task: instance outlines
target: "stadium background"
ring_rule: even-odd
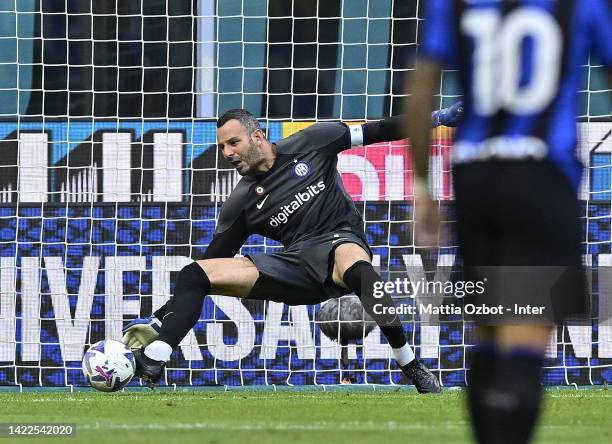
[[[162,303],[171,291],[171,272],[201,255],[211,240],[218,211],[237,179],[215,150],[214,117],[232,107],[245,107],[261,117],[272,142],[320,119],[360,121],[399,113],[405,64],[418,48],[418,2],[389,1],[227,1],[67,2],[23,0],[0,11],[0,207],[0,385],[84,385],[79,362],[85,345],[104,338],[119,338],[122,323]],[[318,307],[287,308],[280,305],[215,297],[206,299],[201,318],[169,365],[167,384],[339,384],[339,346],[322,337],[313,317]],[[611,180],[610,103],[597,62],[591,62],[582,94],[579,154],[588,166],[580,196],[584,202],[585,256],[593,278],[594,324],[560,329],[549,351],[544,378],[546,384],[600,384],[612,381],[612,341],[610,291],[610,222]],[[364,217],[366,232],[382,271],[397,270],[416,260],[428,277],[434,280],[441,265],[453,265],[452,279],[459,275],[454,238],[433,253],[416,250],[411,239],[411,166],[403,142],[352,149],[342,154],[338,163],[348,190]],[[405,328],[418,353],[447,386],[465,384],[464,348],[471,343],[471,326],[458,317],[443,317],[438,326],[406,318]],[[363,383],[398,383],[401,378],[377,329],[351,351],[353,374]],[[452,221],[452,192],[448,159],[452,133],[444,128],[434,132],[433,157],[434,192],[448,221]],[[453,72],[443,75],[439,105],[446,106],[458,99]],[[251,236],[242,254],[269,251],[280,246],[259,236]]]

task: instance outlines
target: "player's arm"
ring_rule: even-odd
[[[237,219],[230,223],[224,220],[222,211],[216,233],[201,259],[228,258],[234,257],[246,240],[249,234],[245,222],[244,213],[240,214]],[[144,347],[157,339],[166,310],[168,302],[155,311],[151,317],[135,319],[126,325],[123,329],[123,336],[122,341],[130,348],[134,349]]]
[[[382,142],[387,142],[404,139],[406,135],[404,127],[407,116],[402,115],[385,118],[381,120],[358,125],[348,125],[337,122],[325,122],[314,125],[302,131],[310,137],[327,141],[317,148],[318,151],[329,155],[337,155],[338,153],[356,146],[362,146]],[[463,114],[463,104],[459,101],[449,107],[430,113],[428,126],[433,127],[443,125],[452,127],[456,126]]]
[[[248,233],[245,222],[244,213],[242,213],[234,223],[229,226],[226,230],[220,232],[216,232],[212,240],[201,259],[226,258],[231,258],[236,255],[248,237]]]
[[[455,18],[457,14],[456,3],[443,0],[429,0],[426,4],[424,30],[415,71],[408,79],[407,95],[404,106],[408,116],[403,123],[410,141],[414,170],[414,200],[415,242],[423,245],[432,246],[437,244],[439,223],[438,207],[429,194],[428,177],[427,171],[429,159],[430,139],[430,118],[433,105],[433,92],[439,91],[438,86],[442,66],[449,68],[458,66],[457,48],[458,34]]]
[[[405,120],[405,125],[409,136],[412,154],[414,171],[414,183],[415,243],[425,246],[435,246],[438,240],[439,220],[438,207],[429,194],[428,175],[430,140],[431,133],[429,124],[430,116],[433,105],[433,92],[437,87],[437,81],[440,77],[441,66],[435,61],[428,59],[420,59],[408,86],[410,95],[406,105],[410,118]]]
[[[408,83],[407,88],[410,94],[406,104],[410,118],[406,118],[404,122],[410,141],[413,156],[415,180],[427,186],[427,170],[429,159],[430,136],[429,123],[433,102],[433,92],[437,86],[441,68],[437,62],[429,59],[420,59],[417,67]]]
[[[363,137],[362,144],[367,145],[375,143],[400,140],[406,137],[404,123],[412,119],[412,111],[409,110],[408,114],[389,117],[375,122],[371,122],[361,125]],[[442,125],[450,127],[456,127],[463,113],[463,105],[460,100],[450,107],[431,112],[429,112],[428,125],[432,128]],[[359,131],[350,127],[352,138],[352,144],[355,145],[353,133]]]

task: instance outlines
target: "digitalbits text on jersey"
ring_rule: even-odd
[[[276,228],[286,223],[291,215],[300,208],[307,202],[325,190],[325,184],[323,180],[313,185],[310,185],[303,191],[296,193],[293,200],[287,204],[282,206],[278,213],[270,218],[269,226]]]

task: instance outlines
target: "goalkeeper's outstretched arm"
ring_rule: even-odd
[[[241,214],[236,221],[230,225],[227,229],[221,232],[217,232],[202,257],[198,259],[233,258],[238,252],[248,237],[249,234],[247,230],[244,218],[244,214]],[[167,303],[153,313],[156,318],[161,320],[165,314]]]
[[[154,312],[153,316],[145,318],[136,319],[132,321],[123,328],[123,336],[122,341],[130,348],[135,349],[144,347],[157,339],[163,318],[166,312],[168,301]],[[241,215],[228,229],[220,233],[215,234],[202,259],[225,258],[229,258],[234,257],[246,240],[248,235],[244,221],[244,216]]]
[[[401,115],[386,118],[379,121],[368,123],[361,125],[363,134],[363,144],[367,145],[375,143],[400,140],[406,137],[406,130],[405,125],[406,121],[410,120],[410,115]],[[450,127],[456,127],[463,114],[463,103],[460,101],[447,108],[441,109],[431,113],[431,127],[433,128],[442,125]]]

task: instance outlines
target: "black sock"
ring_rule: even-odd
[[[376,321],[392,348],[402,348],[406,343],[406,338],[401,324],[395,315],[382,315],[374,313],[373,308],[374,304],[382,304],[383,307],[394,307],[395,305],[390,295],[385,293],[382,298],[373,298],[374,283],[382,281],[380,276],[369,262],[365,261],[358,261],[346,270],[343,277],[345,284],[359,297],[366,312]]]
[[[210,281],[204,271],[195,261],[185,267],[179,272],[175,286],[174,294],[170,299],[166,305],[165,316],[162,320],[162,325],[160,331],[160,335],[158,339],[167,343],[174,349],[193,327],[199,319],[205,296],[210,292]]]
[[[483,419],[482,414],[483,409],[482,402],[482,394],[484,387],[488,387],[496,365],[497,355],[494,344],[490,343],[481,343],[470,350],[468,366],[467,380],[468,384],[467,391],[467,397],[476,439],[476,442],[481,443],[485,442],[484,437]]]
[[[542,393],[542,388],[540,382],[540,373],[543,360],[542,355],[528,350],[516,349],[508,353],[499,354],[493,375],[488,385],[481,390],[481,427],[483,439],[481,443],[517,444],[528,443],[531,437],[538,416]]]

